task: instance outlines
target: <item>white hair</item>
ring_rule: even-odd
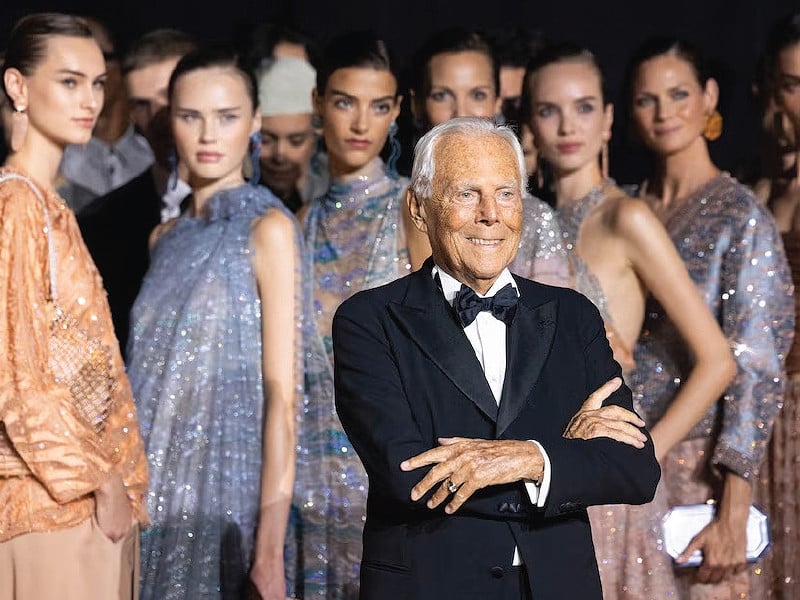
[[[519,174],[520,188],[520,197],[524,197],[527,176],[523,151],[520,143],[512,129],[504,125],[497,125],[489,119],[480,117],[456,117],[436,126],[423,136],[415,146],[410,188],[416,197],[420,200],[430,199],[433,192],[433,181],[435,174],[434,152],[440,140],[449,136],[466,136],[473,137],[477,141],[482,137],[494,135],[507,142],[516,155]]]

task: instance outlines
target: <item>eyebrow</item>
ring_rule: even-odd
[[[357,97],[343,91],[335,89],[331,89],[330,92],[333,95],[340,95],[352,100],[359,101]],[[390,94],[383,97],[378,98],[370,100],[370,103],[375,103],[394,100],[395,96]]]
[[[237,111],[242,110],[242,106],[236,106],[234,107],[226,107],[212,110],[212,112],[219,113],[233,112]],[[200,114],[203,111],[196,109],[178,106],[174,109],[177,111]]]

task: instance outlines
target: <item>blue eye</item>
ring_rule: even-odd
[[[537,116],[542,118],[546,118],[555,114],[555,109],[550,106],[541,106],[537,111]]]
[[[689,95],[688,91],[684,90],[674,90],[671,94],[671,98],[674,100],[681,100],[686,99]]]
[[[348,98],[340,98],[335,100],[333,104],[335,108],[345,109],[349,109],[352,105],[352,101]]]
[[[581,102],[578,106],[578,112],[582,114],[586,114],[590,113],[594,111],[594,105],[588,102]]]
[[[472,98],[477,101],[482,101],[487,100],[489,96],[485,91],[481,90],[476,90],[472,92]]]

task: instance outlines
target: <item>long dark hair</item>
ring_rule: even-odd
[[[13,68],[18,70],[25,76],[30,76],[38,65],[46,58],[48,39],[53,36],[66,36],[93,39],[91,31],[85,20],[75,16],[58,13],[36,13],[24,17],[17,22],[10,34],[0,75],[0,83],[7,98],[12,101],[5,88],[4,75],[8,69]]]

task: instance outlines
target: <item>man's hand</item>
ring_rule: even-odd
[[[475,491],[489,486],[510,483],[522,480],[539,481],[543,474],[544,460],[536,444],[522,440],[490,440],[459,438],[439,438],[441,445],[404,461],[400,466],[403,471],[409,471],[431,464],[435,465],[421,481],[411,490],[411,499],[416,501],[438,484],[440,485],[426,505],[434,509],[452,495],[451,499],[444,511],[451,515],[466,502]],[[450,491],[451,487],[458,488],[455,492]]]
[[[112,475],[110,479],[99,487],[94,493],[96,502],[96,517],[98,525],[103,533],[113,542],[117,542],[127,534],[132,524],[132,508],[121,478],[117,475]]]
[[[615,377],[593,392],[570,421],[563,435],[566,439],[582,439],[586,440],[602,437],[607,437],[642,449],[648,438],[638,429],[646,424],[634,413],[616,405],[602,407],[603,401],[621,386],[622,382],[621,378]]]

